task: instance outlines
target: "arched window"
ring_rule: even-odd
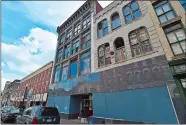
[[[99,46],[98,49],[98,67],[100,67],[106,65],[111,64],[110,52],[110,48],[109,43],[105,43],[105,44]]]
[[[97,30],[98,34],[97,33],[98,37],[98,38],[102,38],[101,37],[108,34],[108,24],[106,19],[102,20],[102,21],[98,23],[98,32]]]
[[[145,27],[141,27],[135,30],[130,33],[129,34],[129,38],[132,52],[132,56],[134,57],[138,55],[152,51],[152,46],[151,48],[149,36]]]
[[[112,22],[112,30],[116,29],[116,28],[120,27],[120,18],[118,13],[114,13],[111,18]]]
[[[117,63],[118,62],[119,62],[125,59],[126,58],[126,54],[125,49],[123,38],[120,37],[116,39],[114,43],[115,49],[115,53],[116,59],[115,57]]]
[[[125,19],[126,24],[133,22],[131,21],[138,18],[141,17],[141,14],[138,3],[135,1],[129,4],[123,8],[123,12]]]

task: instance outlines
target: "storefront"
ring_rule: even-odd
[[[186,109],[186,58],[183,59],[181,59],[169,62],[170,68],[173,75],[174,80],[176,84],[181,97],[183,101],[183,103]]]

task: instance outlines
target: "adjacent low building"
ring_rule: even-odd
[[[34,105],[44,105],[46,104],[48,88],[50,83],[52,69],[53,63],[53,61],[51,61],[34,72],[30,74],[21,80],[20,85],[19,85],[17,90],[15,94],[16,94],[16,99],[14,99],[18,102],[17,106],[19,106],[23,104],[27,107]]]

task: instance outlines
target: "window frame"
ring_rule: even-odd
[[[90,67],[89,67],[90,69],[89,69],[89,73],[88,74],[90,74],[91,73],[91,54],[90,51],[87,51],[81,54],[81,56],[80,56],[80,69],[79,72],[80,72],[80,75],[86,75],[86,73],[82,72],[82,66],[81,65],[82,65],[82,60],[87,59],[89,58],[89,65]],[[85,54],[87,54],[86,56]],[[84,54],[85,56],[83,56]],[[83,57],[82,56],[83,56]]]
[[[84,35],[83,36],[81,39],[81,49],[83,50],[87,48],[91,46],[91,33],[90,32]],[[87,36],[89,36],[90,34],[90,39],[87,40]],[[84,43],[83,41],[84,38]],[[85,48],[84,47],[85,44]]]
[[[121,20],[120,20],[120,17],[118,12],[116,12],[112,14],[111,19],[112,22],[111,22],[111,28],[112,28],[112,30],[114,30],[120,27],[121,27]],[[116,27],[113,28],[113,23],[115,22],[116,23],[117,20],[119,20],[119,25]],[[117,16],[117,18],[114,18],[114,16]],[[114,19],[113,18],[114,18]]]
[[[62,61],[63,58],[63,48],[61,48],[60,50],[59,49],[57,54],[57,64],[58,62]],[[59,57],[59,54],[61,54],[61,56]],[[60,59],[59,59],[60,58]]]
[[[71,27],[67,32],[66,39],[66,41],[70,40],[72,37],[72,31],[73,31]]]
[[[100,68],[111,64],[111,60],[110,51],[110,44],[109,43],[105,43],[101,45],[100,45],[97,50],[98,54],[97,53],[98,61],[98,67]],[[104,49],[101,51],[103,51],[103,55],[101,57],[100,54],[100,49]],[[100,60],[103,60],[103,64],[101,66],[100,64]],[[105,63],[107,62],[109,62],[105,60],[109,59],[110,60],[109,63]],[[109,52],[107,52],[106,51],[107,48],[109,48]],[[107,57],[105,56],[109,53],[109,57]],[[105,45],[109,44],[108,45],[108,46]]]
[[[82,24],[83,22],[82,26],[82,29],[85,29],[91,25],[91,15],[89,14],[84,18]],[[85,21],[85,25],[84,23]],[[89,21],[89,19],[90,19],[90,20]]]
[[[69,77],[69,67],[68,62],[64,63],[63,63],[61,67],[61,75],[60,73],[61,80],[59,81],[63,81],[68,79]],[[64,70],[62,69],[67,68],[67,75],[66,79],[63,79],[63,72]]]
[[[150,52],[154,50],[153,49],[150,41],[150,37],[148,31],[146,27],[142,26],[143,27],[140,27],[130,32],[129,35],[129,41],[132,54],[132,57],[136,57]],[[141,29],[145,30],[146,36],[147,34],[147,39],[141,41],[140,38],[140,30],[143,30]],[[137,43],[131,44],[131,37],[130,37],[133,33],[133,36],[135,33],[136,37]],[[149,48],[150,46],[150,51],[144,51],[143,48],[143,43],[144,43],[147,42],[148,46]],[[140,54],[135,54],[134,52],[134,48],[138,48],[140,50],[139,53]],[[138,47],[133,47],[136,46]]]
[[[74,33],[74,35],[78,35],[80,33],[81,29],[81,23],[79,22],[75,24]]]
[[[177,16],[172,6],[168,0],[164,0],[166,1],[160,1],[154,5],[153,6],[154,9],[160,23],[163,24],[161,23],[165,23],[170,20],[172,19],[168,19],[167,14],[167,13],[172,12],[173,12],[173,13],[175,17],[174,18],[178,17]],[[165,13],[163,7],[162,6],[166,4],[168,4],[170,8],[170,10],[166,12]],[[157,11],[155,10],[158,8],[162,8],[160,9],[164,12],[162,14],[158,15]],[[160,21],[160,17],[162,16],[166,16],[165,17],[167,21],[163,22]],[[160,5],[159,6],[159,4],[160,4]]]
[[[70,47],[71,47],[71,44],[69,44],[65,46],[65,49],[64,49],[64,57],[62,58],[66,59],[70,57]],[[68,50],[68,53],[66,54],[66,51]],[[69,50],[68,49],[69,49]]]
[[[61,66],[59,65],[58,64],[55,68],[55,71],[54,78],[53,82],[56,83],[60,81],[60,70]],[[57,81],[56,78],[56,74],[58,70],[58,77],[59,77]]]
[[[65,33],[63,33],[60,38],[60,42],[59,43],[60,45],[64,43],[65,43]],[[62,40],[63,40],[63,41],[62,42]]]
[[[78,73],[78,59],[76,58],[70,61],[70,73],[69,71],[70,76],[68,77],[72,78],[77,77]],[[71,67],[72,69],[71,65],[74,64],[75,62],[77,66],[76,69],[76,75],[72,76],[70,75],[72,75],[71,72]]]
[[[172,26],[179,25],[180,24],[180,27],[175,29],[171,29],[170,31],[165,31],[166,29],[170,28],[170,26],[165,28],[164,28],[164,32],[170,47],[172,52],[174,56],[177,56],[185,54],[186,52],[184,52],[184,48],[183,50],[181,43],[182,42],[186,41],[186,36],[185,34],[185,39],[181,40],[179,40],[175,32],[178,30],[181,30],[179,29],[183,30],[183,31],[186,35],[186,32],[182,23],[176,23],[171,25]],[[171,45],[173,45],[174,44],[179,44],[180,48],[181,48],[182,52],[181,54],[175,54]],[[168,38],[167,34],[170,34],[168,33],[173,33],[175,37],[177,40],[176,42],[172,43],[171,44]]]
[[[75,41],[72,43],[72,50],[71,52],[73,56],[74,54],[76,54],[79,50],[80,49],[80,40],[79,39],[74,41]],[[74,44],[76,46],[74,50]],[[79,49],[76,51],[77,48]],[[77,47],[77,45],[79,46]],[[75,50],[75,51],[74,51]]]
[[[142,15],[142,13],[139,5],[137,1],[138,0],[135,0],[131,2],[130,3],[123,7],[122,12],[123,10],[123,15],[125,20],[125,24],[129,24],[133,22],[135,20],[139,19]],[[133,11],[131,6],[134,2],[135,3],[138,5],[138,9],[134,10]],[[139,11],[140,12],[140,16],[137,18],[135,18],[134,13],[136,12]],[[125,15],[124,9],[127,8],[128,8],[130,12],[129,14]],[[129,17],[127,16],[131,16],[131,21],[129,22],[127,22],[126,17]]]
[[[97,26],[97,38],[103,38],[101,37],[105,36],[109,34],[108,26],[108,22],[107,19],[104,19],[98,23]],[[101,31],[102,35],[100,37],[99,35],[99,31]],[[104,23],[105,21],[107,25],[105,26],[104,27]],[[107,31],[105,34],[106,29]],[[102,28],[99,28],[100,27]]]

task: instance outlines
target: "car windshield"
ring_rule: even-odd
[[[9,112],[10,113],[20,113],[20,110],[15,108],[14,109],[10,109]]]
[[[4,107],[3,110],[4,112],[8,112],[12,107]]]
[[[58,112],[57,108],[53,107],[43,107],[42,109],[41,116],[59,116],[59,112]]]

